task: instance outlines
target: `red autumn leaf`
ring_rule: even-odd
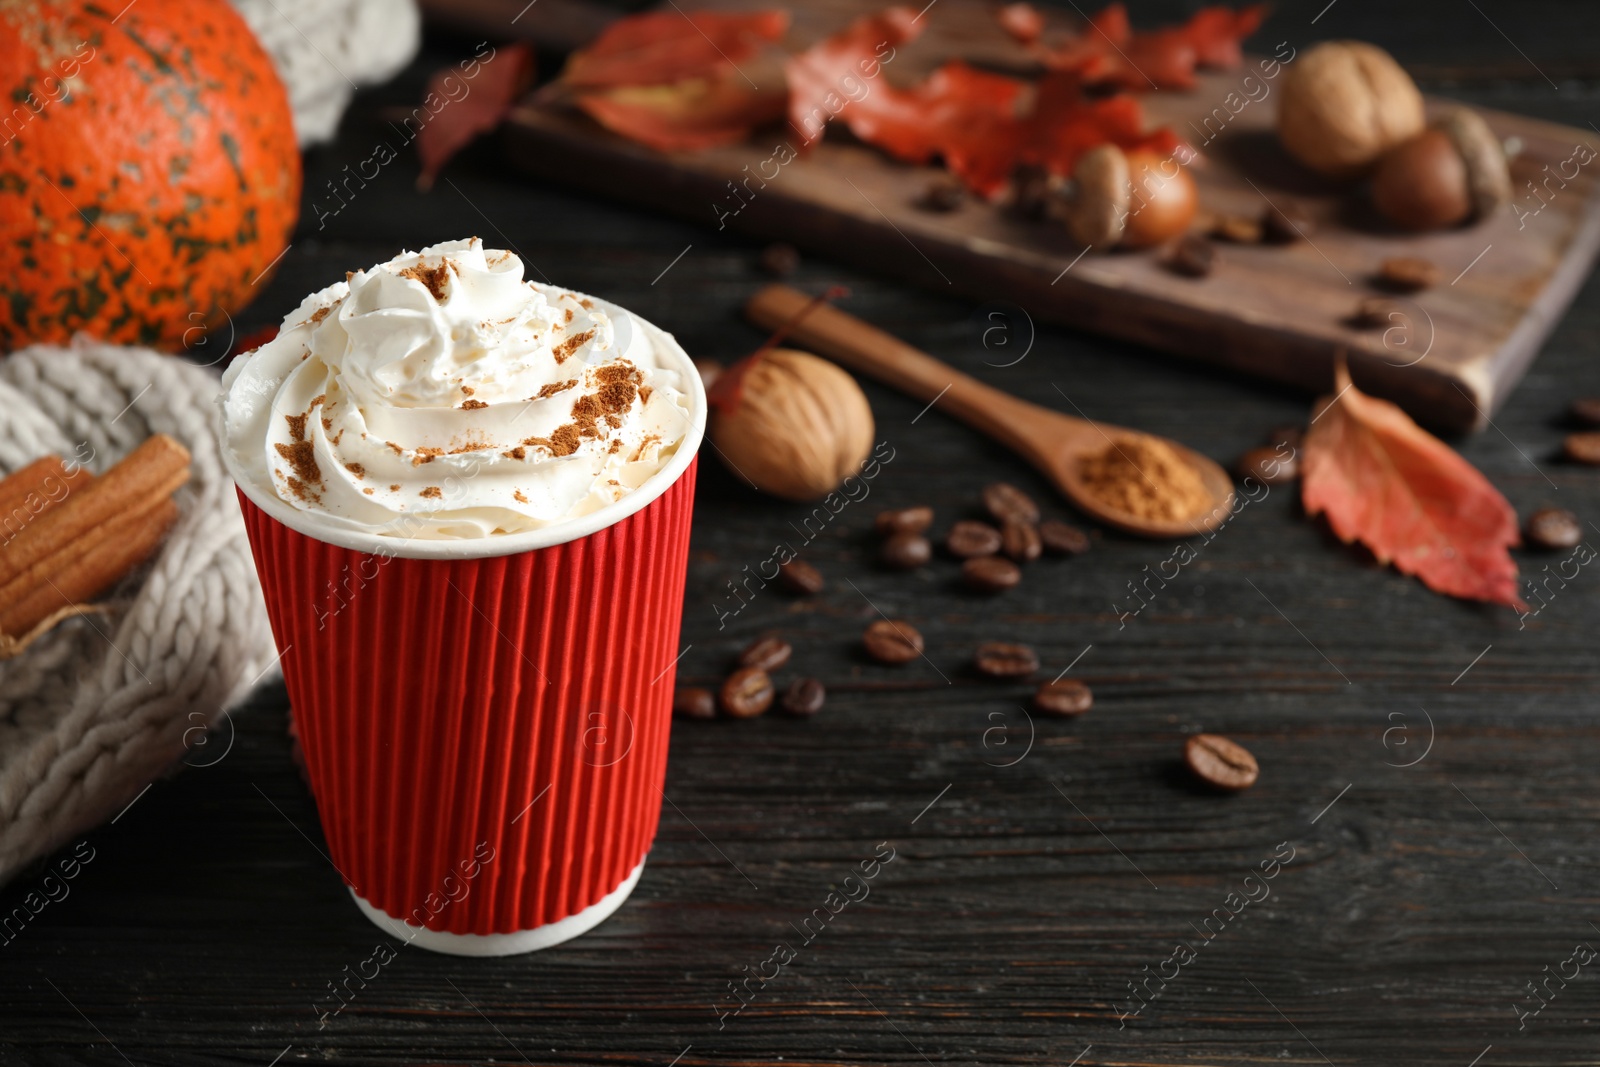
[[[1125,48],[1132,39],[1132,31],[1126,10],[1121,3],[1113,3],[1089,18],[1083,32],[1051,49],[1043,51],[1040,58],[1051,70],[1072,71],[1084,76],[1086,70],[1105,63],[1108,55],[1114,56],[1118,49]]]
[[[1044,29],[1044,19],[1037,9],[1027,2],[1016,2],[1005,5],[997,13],[997,18],[1002,29],[1021,44],[1031,44],[1039,39]]]
[[[1097,38],[1116,47],[1124,47],[1131,41],[1133,34],[1130,20],[1125,7],[1122,3],[1118,2],[1109,5],[1088,20],[1089,29],[1083,36],[1090,38]]]
[[[1238,67],[1242,61],[1240,43],[1256,31],[1266,16],[1266,4],[1257,4],[1234,11],[1224,6],[1207,7],[1197,12],[1183,28],[1196,51],[1199,63],[1204,66],[1226,69]]]
[[[619,88],[580,94],[575,104],[611,131],[662,152],[694,151],[743,141],[756,126],[784,117],[789,96],[779,85],[756,91],[737,73],[713,79],[693,79],[670,85]]]
[[[571,54],[561,78],[571,88],[612,88],[624,86],[655,86],[737,72],[736,66],[785,36],[791,19],[787,10],[766,10],[747,13],[727,13],[712,11],[683,12],[675,9],[622,18],[610,25],[594,43]]]
[[[864,101],[883,95],[891,88],[881,76],[883,65],[893,60],[898,46],[916,38],[922,30],[915,10],[900,5],[857,20],[840,32],[791,57],[784,67],[789,90],[789,121],[805,148],[822,136],[828,120],[846,116]]]
[[[1081,154],[1103,143],[1114,143],[1125,150],[1148,149],[1164,155],[1173,155],[1181,142],[1169,127],[1147,132],[1143,107],[1138,100],[1125,94],[1087,99],[1076,80],[1069,74],[1054,72],[1040,81],[1020,162],[1042,164],[1055,174],[1070,176]]]
[[[933,72],[924,82],[907,91],[884,85],[849,110],[846,119],[852,134],[903,161],[922,165],[941,155],[948,169],[981,195],[990,195],[1002,187],[1017,160],[1026,129],[1017,111],[1026,86],[1016,79],[980,71],[956,60]]]
[[[1126,89],[1141,91],[1151,88],[1185,91],[1195,88],[1198,52],[1188,35],[1182,28],[1136,33],[1123,52],[1113,57],[1121,62],[1112,66],[1114,74],[1105,80]]]
[[[1527,609],[1518,593],[1517,568],[1506,549],[1520,543],[1515,510],[1484,476],[1446,445],[1420,428],[1394,404],[1364,394],[1353,388],[1342,362],[1336,373],[1337,396],[1314,421],[1304,440],[1302,463],[1302,500],[1309,515],[1325,514],[1335,534],[1346,542],[1361,541],[1379,560],[1416,577],[1436,592]]]
[[[1203,9],[1182,26],[1135,32],[1131,30],[1125,8],[1118,2],[1096,14],[1081,34],[1042,57],[1053,70],[1075,72],[1085,84],[1116,87],[1139,93],[1156,89],[1189,90],[1196,85],[1195,69],[1200,66],[1236,67],[1241,60],[1240,41],[1254,32],[1266,14],[1264,6],[1258,5],[1236,11],[1222,6]]]
[[[1126,149],[1147,148],[1169,155],[1180,142],[1169,129],[1145,132],[1143,109],[1137,100],[1125,95],[1088,99],[1072,74],[1051,73],[1036,88],[1016,79],[981,71],[955,60],[909,91],[885,85],[850,107],[845,120],[855,136],[906,162],[924,164],[936,156],[977,195],[992,198],[1001,192],[1018,163],[1038,163],[1058,174],[1070,175],[1080,153],[1109,141]]]
[[[1122,4],[1112,4],[1090,19],[1087,32],[1044,56],[1052,71],[1037,85],[951,61],[912,89],[896,88],[881,74],[900,46],[918,37],[923,25],[911,7],[894,7],[860,19],[784,63],[788,118],[803,148],[815,142],[835,117],[845,122],[857,137],[906,162],[926,163],[938,157],[977,194],[992,198],[1000,193],[1018,163],[1038,163],[1067,176],[1081,153],[1103,142],[1170,153],[1181,143],[1171,130],[1145,131],[1142,107],[1127,95],[1085,97],[1083,84],[1148,90],[1152,80],[1167,86],[1190,86],[1201,55],[1222,56],[1234,35],[1255,29],[1259,14],[1208,8],[1184,27],[1144,34],[1134,33]],[[779,114],[778,90],[755,90],[736,63],[760,51],[788,25],[781,11],[742,16],[674,12],[621,19],[592,47],[574,55],[562,77],[577,106],[618,134],[663,151],[688,151],[736,142]],[[1036,37],[1043,20],[1024,2],[1000,10],[1001,22],[1021,39]]]
[[[449,160],[476,137],[498,126],[514,103],[531,84],[534,76],[534,53],[527,44],[517,43],[493,51],[489,58],[477,64],[477,73],[468,77],[464,66],[443,68],[430,76],[423,106],[431,117],[419,127],[416,135],[417,151],[422,164],[417,185],[426,191]],[[441,101],[436,110],[429,101]]]

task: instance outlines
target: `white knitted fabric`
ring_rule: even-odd
[[[413,0],[231,0],[272,58],[288,92],[300,146],[330,141],[356,86],[381,82],[393,76],[416,54],[420,41],[420,16]]]
[[[221,388],[215,372],[148,350],[103,344],[79,337],[70,348],[36,345],[0,359],[0,471],[8,473],[45,454],[79,459],[97,475],[153,433],[166,432],[192,451],[192,479],[176,496],[182,515],[154,557],[112,593],[110,613],[66,620],[15,659],[0,662],[0,883],[29,861],[115,814],[186,752],[275,662],[275,650],[233,485],[219,458],[216,399]]]

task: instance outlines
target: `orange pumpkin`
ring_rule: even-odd
[[[287,96],[269,58],[239,15],[223,0],[111,0],[102,6],[86,0],[24,0],[0,5],[0,353],[37,341],[61,342],[80,330],[114,341],[173,347],[222,322],[260,292],[296,221],[301,180],[300,161]]]

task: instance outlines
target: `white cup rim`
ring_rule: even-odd
[[[421,559],[465,559],[498,557],[542,549],[579,540],[617,523],[649,506],[679,480],[699,451],[707,420],[707,398],[697,367],[673,336],[641,317],[600,298],[588,297],[609,313],[624,312],[652,338],[658,358],[664,357],[680,371],[690,403],[688,430],[667,464],[622,498],[591,513],[535,530],[476,538],[429,539],[400,537],[347,527],[334,522],[320,512],[294,507],[268,488],[260,486],[239,469],[224,431],[221,450],[226,469],[243,495],[275,521],[316,540],[371,555]]]

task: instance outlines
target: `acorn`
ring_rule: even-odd
[[[1413,231],[1437,230],[1481,219],[1511,200],[1511,180],[1504,150],[1481,116],[1467,108],[1457,108],[1416,136],[1390,150],[1381,159],[1373,176],[1371,193],[1374,205],[1384,217],[1402,229]]]
[[[1085,246],[1107,248],[1115,246],[1122,239],[1131,193],[1128,163],[1125,154],[1114,144],[1102,144],[1084,153],[1075,164],[1072,184],[1065,194],[1051,204],[1051,215],[1064,223],[1073,240]]]
[[[1051,215],[1065,224],[1072,237],[1082,245],[1106,249],[1120,244],[1127,247],[1147,247],[1159,244],[1186,231],[1196,214],[1198,195],[1193,179],[1176,159],[1144,148],[1125,151],[1109,142],[1083,153],[1075,167],[1071,185],[1051,206]]]

